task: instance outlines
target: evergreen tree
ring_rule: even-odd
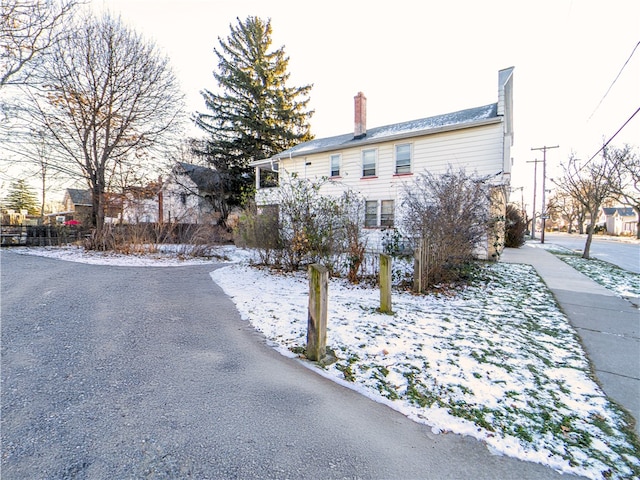
[[[243,196],[253,188],[254,172],[249,166],[250,162],[270,157],[299,143],[313,139],[308,122],[314,111],[307,110],[308,96],[312,86],[292,87],[286,86],[290,75],[287,70],[289,58],[285,55],[284,46],[270,52],[272,30],[270,20],[264,21],[257,17],[250,16],[243,22],[239,18],[236,26],[230,25],[231,32],[226,40],[218,38],[220,46],[213,51],[218,56],[218,68],[213,75],[219,86],[219,94],[205,89],[202,93],[209,113],[196,113],[195,124],[209,134],[208,138],[199,144],[195,151],[205,157],[220,173],[225,180],[220,196],[226,200],[226,209],[242,203]],[[222,211],[224,220],[228,212]]]
[[[3,202],[5,208],[14,210],[18,212],[22,210],[27,210],[29,214],[35,215],[39,213],[38,201],[37,196],[24,180],[19,180],[11,183],[8,189],[8,193]]]

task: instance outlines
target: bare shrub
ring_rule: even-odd
[[[470,176],[462,169],[456,172],[450,167],[445,174],[439,175],[424,173],[417,176],[415,183],[409,187],[405,187],[400,224],[412,240],[416,249],[420,248],[423,261],[421,289],[427,289],[441,283],[455,282],[465,276],[469,262],[475,258],[475,251],[481,241],[485,240],[490,221],[489,202],[489,190],[483,179]]]
[[[509,204],[506,208],[505,247],[518,248],[525,243],[525,235],[527,228],[527,224],[520,212],[515,206]]]
[[[257,248],[261,263],[293,271],[312,263],[320,263],[327,267],[332,275],[345,272],[350,281],[357,282],[360,269],[364,259],[365,243],[362,233],[362,226],[364,222],[364,201],[353,192],[345,192],[341,197],[321,195],[319,190],[327,180],[310,181],[293,176],[286,181],[281,181],[278,191],[273,200],[275,204],[261,207],[250,204],[241,216],[234,234],[236,245]]]
[[[172,244],[180,246],[175,249],[179,254],[187,256],[210,256],[210,250],[215,245],[230,243],[232,237],[223,226],[208,224],[147,223],[118,225],[106,224],[102,230],[93,229],[92,234],[85,238],[83,245],[87,250],[110,251],[123,254],[159,253],[162,245]]]
[[[279,209],[277,205],[270,205],[257,207],[254,201],[250,201],[238,219],[237,225],[233,230],[233,236],[234,242],[237,246],[242,247],[254,248],[258,252],[260,263],[264,265],[270,265],[278,267],[282,265],[282,243],[280,238],[278,213]]]

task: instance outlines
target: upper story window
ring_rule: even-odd
[[[341,160],[341,155],[339,154],[334,154],[330,156],[330,176],[332,177],[336,177],[340,176]]]
[[[376,176],[377,150],[375,149],[362,150],[362,177],[367,177]]]
[[[411,144],[399,144],[395,146],[395,161],[396,165],[395,172],[396,174],[400,174],[411,173]]]

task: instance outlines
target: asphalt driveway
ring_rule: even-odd
[[[1,282],[1,387],[2,479],[227,478],[311,478],[537,479],[560,478],[559,474],[538,464],[492,455],[483,444],[470,438],[449,434],[434,435],[430,429],[312,372],[299,361],[279,356],[237,313],[233,304],[208,276],[213,267],[120,267],[96,266],[18,254],[8,249],[0,252]]]

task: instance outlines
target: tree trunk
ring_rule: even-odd
[[[591,258],[590,257],[590,248],[592,240],[594,228],[592,223],[590,223],[587,227],[587,238],[585,246],[583,253],[582,258],[587,259]]]

